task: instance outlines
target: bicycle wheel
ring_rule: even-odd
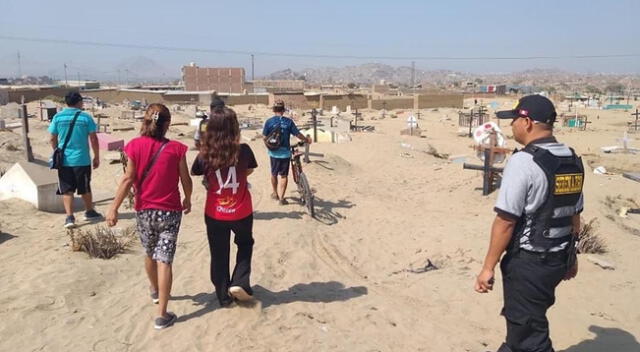
[[[303,192],[301,195],[305,205],[306,205],[309,214],[312,218],[315,216],[314,205],[314,196],[312,192],[311,188],[305,174],[304,173],[300,173],[299,177],[301,188],[302,186]]]

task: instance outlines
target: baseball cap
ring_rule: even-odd
[[[210,105],[210,109],[213,110],[219,110],[224,108],[225,106],[225,102],[221,99],[219,97],[215,97],[212,101]]]
[[[273,107],[276,108],[280,108],[284,109],[285,108],[285,104],[283,100],[276,100]]]
[[[71,91],[66,94],[65,98],[65,102],[68,106],[72,106],[77,104],[81,101],[83,101],[83,97],[76,91]]]
[[[554,123],[557,115],[553,103],[547,98],[541,95],[529,95],[520,99],[513,110],[499,111],[495,113],[498,119],[512,119],[520,117],[528,117],[535,121],[550,124]]]

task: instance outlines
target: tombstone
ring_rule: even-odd
[[[99,148],[102,150],[112,151],[121,150],[124,148],[124,139],[118,139],[108,134],[104,133],[97,133]]]
[[[51,121],[53,118],[56,113],[57,115],[58,110],[57,106],[53,101],[49,100],[44,100],[40,102],[40,106],[41,120],[44,119]],[[43,113],[44,110],[44,115]]]
[[[407,119],[407,124],[408,128],[417,128],[418,126],[417,120],[415,116],[414,115],[410,115]]]
[[[0,130],[4,130],[6,127],[5,121],[4,119],[0,119]]]
[[[421,137],[422,135],[422,131],[419,127],[415,127],[411,128],[412,127],[401,130],[400,133],[402,135],[414,136]]]
[[[351,114],[352,112],[351,106],[349,105],[347,105],[345,110],[346,114]]]
[[[108,118],[108,116],[103,114],[95,114],[94,117],[96,118],[97,122],[97,126],[98,132],[109,133],[108,130],[108,129],[110,125],[109,123],[104,123],[103,124],[102,119]]]
[[[131,119],[131,120],[135,118],[135,111],[122,111],[121,114],[120,119]]]
[[[337,131],[340,133],[349,133],[351,129],[351,122],[348,120],[340,119],[336,119],[337,121]]]
[[[34,205],[37,210],[56,213],[64,213],[65,211],[61,197],[56,194],[58,187],[58,180],[57,171],[49,169],[47,166],[25,161],[17,161],[0,179],[0,201],[15,198],[21,199]],[[113,193],[105,193],[103,194],[94,194],[93,197],[94,204],[105,202],[113,197]],[[80,197],[74,197],[73,204],[74,209],[84,209],[84,203]]]
[[[0,107],[0,118],[5,119],[16,119],[20,117],[21,111],[20,105],[12,102],[6,105]]]
[[[62,201],[56,194],[58,187],[58,181],[57,172],[41,165],[24,161],[17,161],[0,179],[0,200],[4,200],[12,198],[16,198],[24,200],[34,205],[38,210],[57,213],[64,212],[64,207]]]
[[[335,115],[339,113],[339,111],[337,107],[338,106],[333,106],[331,112],[331,113]]]

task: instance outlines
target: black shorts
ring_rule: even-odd
[[[270,157],[271,167],[271,172],[272,176],[276,176],[279,175],[284,176],[288,176],[289,171],[289,167],[291,159],[289,158],[278,158]]]
[[[76,191],[80,195],[88,193],[91,193],[91,189],[90,185],[91,179],[91,166],[81,166],[77,167],[63,167],[58,170],[58,181],[59,185],[57,194],[61,194],[72,193]]]

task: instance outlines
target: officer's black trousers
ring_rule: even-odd
[[[498,351],[503,352],[554,352],[549,335],[549,325],[546,316],[547,309],[555,303],[555,289],[567,272],[566,255],[562,254],[552,254],[545,257],[521,250],[516,253],[507,253],[501,261],[501,269],[503,278],[504,300],[504,307],[501,314],[506,317],[507,332],[506,341]]]

